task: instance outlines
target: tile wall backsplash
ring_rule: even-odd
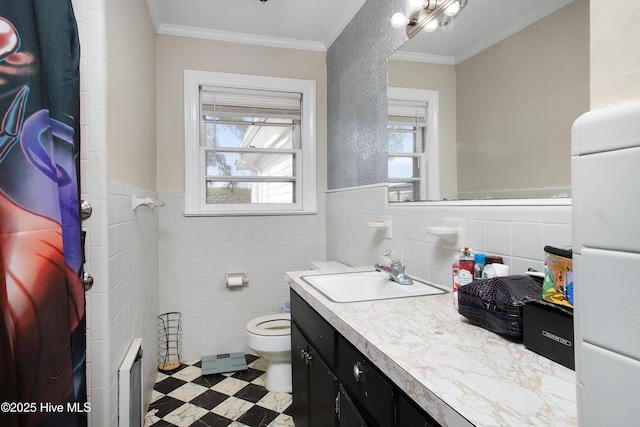
[[[252,216],[184,217],[184,193],[161,193],[160,197],[168,203],[159,212],[159,253],[160,313],[175,311],[182,312],[182,355],[185,360],[226,352],[247,351],[245,323],[256,316],[281,312],[283,302],[289,301],[289,289],[284,279],[284,272],[310,268],[310,261],[325,259],[325,229],[324,194],[318,194],[318,206],[320,213],[316,215]],[[250,285],[240,288],[226,288],[224,274],[228,272],[247,272]]]
[[[334,259],[350,265],[371,265],[382,260],[382,254],[389,249],[394,249],[405,265],[409,274],[447,286],[451,285],[451,265],[459,253],[451,244],[426,232],[428,226],[443,226],[443,218],[462,218],[464,226],[463,237],[456,245],[467,246],[475,251],[502,256],[514,274],[521,274],[530,267],[543,271],[544,245],[571,246],[571,207],[566,205],[552,206],[499,206],[441,205],[432,206],[418,205],[389,205],[385,204],[386,186],[373,186],[327,193],[327,259]],[[383,230],[368,227],[366,223],[384,216],[391,218],[391,239],[387,239]]]

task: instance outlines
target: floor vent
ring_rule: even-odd
[[[119,369],[118,376],[118,427],[142,427],[144,410],[142,407],[143,403],[142,392],[142,338],[136,338],[133,341]]]

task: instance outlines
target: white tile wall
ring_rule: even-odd
[[[571,246],[571,207],[567,205],[545,206],[528,206],[416,205],[386,206],[386,186],[374,186],[327,193],[327,258],[338,260],[351,265],[372,265],[383,260],[381,254],[388,249],[394,249],[405,265],[409,274],[447,286],[451,285],[451,266],[459,253],[455,246],[467,246],[476,251],[502,256],[514,274],[522,274],[530,267],[542,271],[544,264],[544,245]],[[444,218],[462,218],[464,231],[461,239],[453,245],[426,232],[427,226],[442,226]],[[367,227],[366,222],[390,215],[392,226],[392,239],[386,239],[381,231]]]
[[[587,248],[582,248],[582,276],[580,296],[580,306],[583,313],[593,313],[606,312],[606,315],[591,315],[583,317],[582,325],[584,341],[615,351],[640,360],[640,339],[630,339],[629,328],[640,323],[640,311],[637,306],[640,299],[640,288],[637,284],[640,273],[640,254]]]
[[[109,338],[110,342],[108,366],[110,379],[117,385],[116,373],[133,339],[139,337],[143,339],[143,386],[147,402],[154,383],[157,370],[157,356],[159,289],[158,282],[159,260],[158,251],[159,243],[158,238],[159,208],[140,207],[132,210],[132,196],[159,198],[157,193],[110,181],[109,188],[109,223],[108,234],[109,246],[108,257],[109,279]]]
[[[640,212],[640,199],[637,195],[640,187],[640,175],[637,171],[640,167],[640,137],[638,147],[602,152],[602,153],[580,156],[580,163],[579,178],[581,187],[577,191],[582,209],[581,221],[584,226],[581,230],[581,241],[583,246],[636,252],[640,252],[640,229],[637,225],[638,212]],[[618,227],[602,227],[614,224],[622,225]]]
[[[78,24],[81,48],[81,198],[90,201],[94,209],[92,217],[83,223],[83,229],[88,232],[85,245],[87,262],[84,269],[95,278],[94,286],[86,295],[87,319],[87,391],[92,410],[88,417],[91,426],[117,426],[117,369],[133,338],[142,336],[144,352],[143,366],[145,394],[148,398],[155,379],[157,344],[158,284],[158,213],[150,210],[131,211],[131,194],[156,197],[156,194],[117,183],[108,182],[106,69],[105,0],[72,0]]]
[[[576,373],[578,397],[578,421],[581,426],[620,425],[636,425],[638,421],[637,397],[640,392],[640,346],[637,338],[637,326],[640,320],[637,307],[640,300],[640,287],[637,282],[640,271],[640,236],[637,225],[638,212],[640,208],[640,173],[640,100],[586,113],[575,122],[572,131],[572,182],[575,210],[573,214],[574,232],[574,267],[576,355]]]
[[[578,406],[578,423],[581,427],[596,426],[638,426],[638,395],[640,380],[640,361],[600,347],[584,343],[582,351],[583,365],[588,368],[584,372],[577,386]]]
[[[168,203],[159,211],[159,280],[160,286],[159,307],[160,313],[175,311],[182,312],[182,357],[186,360],[208,355],[247,350],[245,329],[246,321],[260,315],[280,312],[283,303],[289,299],[289,289],[284,280],[284,273],[288,271],[308,269],[311,261],[325,259],[325,229],[324,194],[318,194],[319,215],[284,216],[184,217],[184,193],[161,193],[160,197]],[[250,285],[237,289],[230,289],[225,286],[226,272],[247,272]]]
[[[81,145],[80,161],[81,175],[81,198],[90,201],[94,209],[94,214],[82,224],[84,230],[88,232],[85,244],[86,262],[83,269],[94,277],[94,288],[86,293],[87,345],[87,396],[92,408],[89,418],[89,426],[103,426],[116,425],[117,419],[115,415],[116,401],[114,397],[116,389],[115,372],[110,370],[111,344],[109,313],[109,299],[108,243],[107,232],[109,222],[108,213],[106,134],[106,79],[88,78],[97,74],[104,76],[106,68],[106,44],[104,28],[104,0],[72,0],[78,26],[81,50],[80,71],[80,89],[81,113],[80,117]]]

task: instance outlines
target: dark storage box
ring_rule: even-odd
[[[523,343],[525,347],[547,358],[563,365],[571,369],[575,369],[574,344],[574,326],[572,310],[561,307],[551,303],[535,301],[526,303],[523,310]]]

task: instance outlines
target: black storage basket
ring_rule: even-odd
[[[497,277],[489,279],[481,279],[460,287],[458,291],[458,311],[472,323],[498,334],[521,338],[523,333],[523,306],[527,301],[536,300],[541,300],[542,289],[541,284],[528,275],[517,276]]]

